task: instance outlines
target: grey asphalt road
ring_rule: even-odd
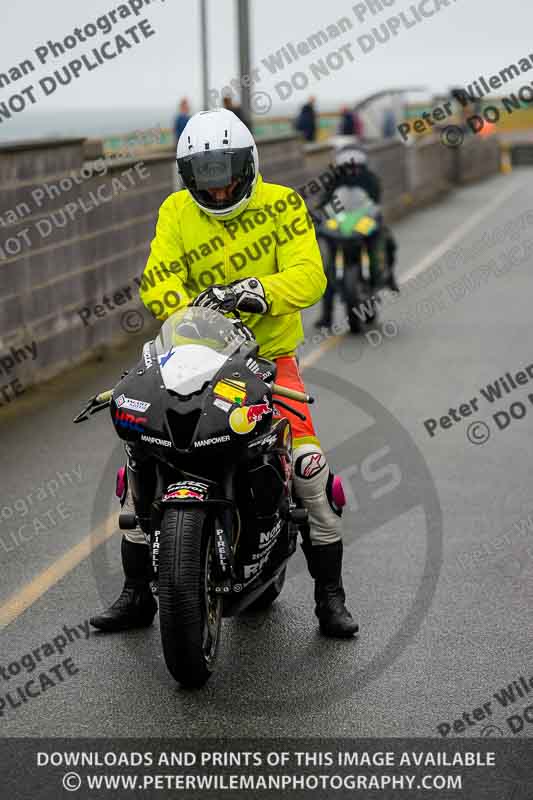
[[[330,641],[319,637],[312,611],[312,585],[299,556],[293,559],[283,595],[268,614],[225,620],[218,670],[204,690],[182,691],[165,670],[157,621],[150,630],[110,636],[69,634],[74,641],[42,649],[67,627],[77,627],[121,589],[118,533],[58,580],[46,575],[51,586],[1,632],[0,687],[1,699],[45,669],[51,680],[40,694],[16,708],[0,700],[1,727],[3,736],[321,736],[439,736],[438,725],[460,736],[512,734],[506,718],[515,715],[516,736],[531,736],[533,725],[523,721],[523,711],[533,700],[524,688],[503,706],[502,688],[532,676],[533,497],[530,445],[533,433],[533,378],[531,337],[533,202],[531,171],[523,170],[454,192],[447,199],[396,224],[400,277],[427,268],[404,287],[400,300],[384,302],[380,324],[366,337],[322,338],[313,328],[317,308],[305,312],[307,337],[303,352],[309,390],[319,398],[312,412],[333,466],[344,474],[350,502],[345,517],[345,584],[349,606],[361,624],[357,641]],[[102,474],[120,460],[110,422],[104,413],[85,425],[72,426],[71,420],[86,398],[116,381],[123,367],[133,364],[142,339],[136,337],[113,356],[85,366],[13,404],[0,417],[1,500],[0,505],[0,605],[63,559],[113,507],[113,485],[99,491]],[[490,403],[480,390],[510,372],[517,388]],[[42,660],[34,669],[28,653],[37,648]],[[68,667],[50,673],[52,667],[68,658]]]

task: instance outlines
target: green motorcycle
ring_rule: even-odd
[[[345,305],[350,329],[353,333],[361,333],[367,325],[375,323],[377,316],[377,306],[378,302],[375,289],[371,285],[369,270],[368,248],[369,238],[379,233],[383,224],[380,206],[374,203],[363,189],[356,187],[339,187],[335,192],[334,199],[323,208],[328,216],[318,227],[317,234],[328,276],[328,290],[332,304],[334,292],[339,291]],[[343,256],[342,273],[338,269],[338,256],[340,252]],[[339,207],[344,210],[336,211]]]

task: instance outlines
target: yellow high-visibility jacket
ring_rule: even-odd
[[[269,359],[292,354],[304,337],[300,311],[318,301],[326,288],[326,279],[312,221],[302,198],[288,187],[263,182],[260,175],[253,194],[246,209],[232,218],[220,221],[200,211],[187,189],[170,195],[161,206],[150,255],[142,277],[140,292],[141,300],[158,319],[163,320],[176,310],[189,304],[199,293],[212,284],[228,284],[240,278],[257,277],[263,284],[269,306],[268,314],[242,314],[242,321],[252,329],[260,347],[260,354]]]

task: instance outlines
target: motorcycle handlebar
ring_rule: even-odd
[[[314,398],[305,393],[285,387],[275,383],[272,383],[272,393],[292,400],[310,404],[314,402]],[[108,390],[96,395],[95,399],[96,404],[106,403],[111,400],[113,390]]]
[[[78,423],[86,420],[95,413],[108,407],[112,397],[113,390],[108,390],[101,393],[90,399],[84,409],[74,418],[73,422]]]
[[[275,383],[272,383],[272,394],[299,402],[311,404],[314,402],[314,398],[305,393],[285,387]]]
[[[77,415],[73,421],[76,423],[87,420],[89,416],[107,407],[112,399],[113,390],[107,390],[93,397],[80,414]],[[314,402],[314,398],[304,393],[273,383],[271,388],[273,394],[282,397],[296,401],[310,404]],[[279,404],[285,407],[301,418],[305,420],[305,415],[289,406],[287,406],[280,401]]]

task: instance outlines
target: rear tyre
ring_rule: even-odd
[[[347,311],[349,326],[351,333],[356,334],[362,333],[363,328],[363,324],[359,318],[353,313],[350,306],[348,306]]]
[[[159,557],[159,592],[161,637],[165,662],[172,676],[185,687],[195,688],[203,686],[214,671],[219,642],[222,614],[222,598],[214,594],[213,572],[214,568],[214,528],[212,520],[204,509],[194,508],[179,509],[169,508],[164,514],[162,522]]]
[[[377,320],[377,310],[376,301],[371,292],[367,288],[367,284],[361,276],[361,270],[360,265],[354,265],[344,270],[343,289],[349,326],[352,333],[357,334],[364,332],[368,326],[374,324]],[[354,313],[355,308],[358,313]]]
[[[286,568],[284,568],[273,583],[254,601],[246,609],[246,611],[264,611],[271,607],[271,606],[281,593],[285,582],[286,574]]]
[[[354,313],[354,307],[361,315],[364,309],[360,308],[361,303],[359,279],[358,277],[360,270],[359,265],[354,265],[346,266],[345,264],[343,278],[343,293],[350,331],[355,334],[361,333],[364,329],[364,323],[358,314]]]
[[[374,325],[377,321],[378,316],[377,315],[377,309],[375,304],[373,304],[372,310],[371,312],[366,314],[367,320],[367,325]]]

